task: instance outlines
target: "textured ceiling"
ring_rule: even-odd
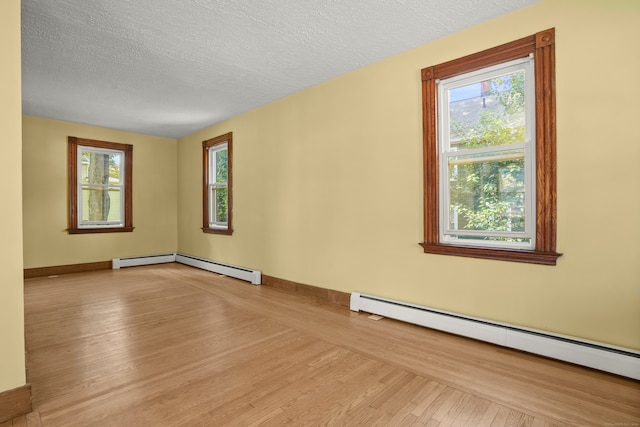
[[[177,138],[334,77],[535,2],[534,0],[187,0],[22,0],[22,36],[23,110],[25,114],[173,138]]]

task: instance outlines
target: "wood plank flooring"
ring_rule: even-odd
[[[388,319],[373,321],[366,315],[268,287],[260,287],[175,263],[25,280],[25,319],[28,377],[32,387],[34,413],[5,423],[0,426],[249,426],[253,425],[426,426],[640,426],[640,382]]]

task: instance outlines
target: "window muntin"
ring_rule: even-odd
[[[533,76],[533,59],[525,58],[471,72],[438,82],[439,116],[440,188],[440,243],[445,244],[522,249],[532,249],[535,245],[535,207],[533,199],[535,192],[535,152],[532,141],[535,141],[535,92]]]
[[[422,69],[423,144],[424,178],[424,240],[420,243],[425,253],[551,265],[555,265],[560,253],[556,252],[556,207],[557,203],[556,180],[555,45],[555,30],[551,28],[505,44]],[[448,221],[443,224],[442,215],[443,196],[440,190],[444,172],[440,170],[441,156],[439,138],[441,123],[438,107],[441,101],[438,92],[438,82],[532,56],[536,59],[533,64],[534,72],[532,77],[535,89],[535,131],[529,143],[531,152],[535,153],[534,167],[531,173],[535,182],[535,194],[532,193],[535,217],[532,221],[536,224],[532,234],[536,238],[531,243],[532,248],[475,246],[443,241],[443,227],[453,228]],[[519,191],[526,177],[520,179],[512,164],[504,166],[512,169],[505,174],[504,170],[498,174],[505,177],[498,180],[498,187],[502,193]],[[458,165],[469,162],[468,158],[451,158],[445,163],[447,168]],[[484,157],[483,153],[476,153],[474,160]],[[513,158],[521,154],[514,152],[507,154]],[[477,148],[493,148],[480,144]]]
[[[132,145],[70,137],[68,137],[68,211],[68,233],[73,234],[117,232],[133,232],[132,219]]]
[[[203,225],[202,230],[207,233],[220,234],[232,234],[232,132],[203,142]]]

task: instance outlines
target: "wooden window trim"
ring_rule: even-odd
[[[87,139],[68,136],[68,234],[75,234],[114,233],[119,232],[132,232],[134,228],[132,224],[132,158],[133,146],[129,144],[125,144]],[[124,227],[78,227],[78,200],[77,187],[78,189],[77,152],[78,146],[83,146],[124,151],[125,160],[125,165],[124,172],[125,176],[124,189]]]
[[[422,69],[423,132],[424,188],[424,240],[421,244],[425,253],[448,255],[549,265],[556,265],[557,258],[563,255],[556,252],[556,134],[555,89],[555,30],[551,28],[521,39],[444,63]],[[536,158],[536,241],[534,250],[501,249],[460,246],[439,243],[439,189],[437,123],[437,80],[445,79],[509,61],[534,54],[535,62]]]
[[[232,143],[232,131],[226,134],[218,136],[202,142],[203,170],[203,223],[202,230],[204,233],[225,235],[233,235],[232,220],[233,201],[232,194],[232,160],[233,156]],[[228,157],[227,172],[228,176],[227,183],[227,193],[228,199],[227,204],[228,214],[227,229],[222,229],[209,227],[210,220],[209,215],[209,193],[208,189],[209,183],[209,156],[208,152],[209,148],[223,143],[227,143],[227,153]]]

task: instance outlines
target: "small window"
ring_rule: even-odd
[[[68,233],[73,234],[115,232],[129,232],[133,230],[132,221],[132,145],[69,137],[68,142],[69,181],[68,185],[69,201],[69,222]]]
[[[439,254],[554,265],[560,254],[555,252],[556,218],[555,149],[555,50],[554,30],[550,29],[513,42],[422,70],[425,187],[424,194],[425,232],[423,246],[425,252]]]
[[[207,233],[222,234],[232,234],[231,222],[232,216],[232,132],[203,142],[203,231]]]

